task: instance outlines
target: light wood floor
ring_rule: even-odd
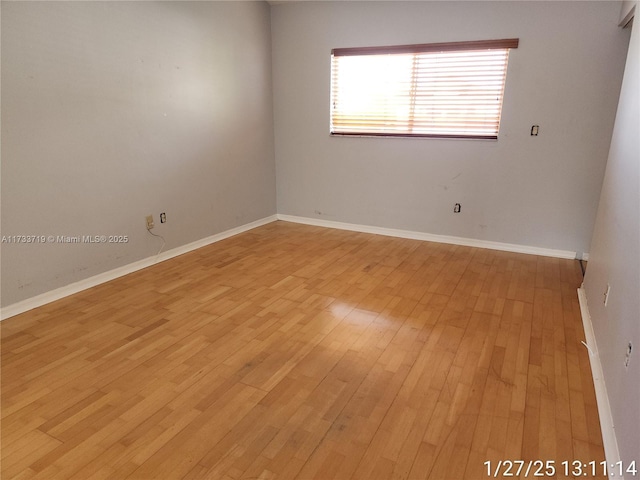
[[[276,222],[168,261],[2,322],[2,479],[229,479],[252,478],[349,479],[487,479],[485,460],[601,461],[604,457],[596,404],[576,291],[581,282],[580,266],[574,261],[439,244]]]

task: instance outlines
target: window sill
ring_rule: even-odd
[[[402,134],[380,133],[330,133],[330,137],[345,137],[368,138],[397,138],[420,139],[445,139],[468,140],[486,140],[497,141],[499,137],[495,136],[464,135],[445,135],[423,134]]]

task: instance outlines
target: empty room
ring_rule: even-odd
[[[214,479],[355,479],[640,478],[640,54],[635,1],[1,1],[1,479]]]

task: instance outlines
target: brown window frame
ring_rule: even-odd
[[[371,47],[335,48],[331,51],[332,60],[330,130],[331,136],[364,136],[497,139],[504,97],[509,51],[518,47],[519,38],[506,39]],[[383,61],[405,55],[405,67],[408,61],[407,54],[413,55],[413,69],[410,80],[402,79],[403,94],[395,94],[392,98],[402,98],[401,103],[391,105],[397,110],[412,108],[411,113],[402,115],[399,121],[393,119],[388,112],[388,99],[383,100],[385,107],[373,102],[369,113],[342,114],[336,113],[338,103],[342,106],[347,102],[340,96],[340,60],[335,60],[344,57],[362,57],[376,55]],[[454,69],[460,70],[476,68],[480,76],[455,77]],[[474,59],[456,52],[478,52]],[[446,119],[440,122],[428,120],[437,114]],[[442,66],[430,69],[428,61],[439,62]],[[458,62],[455,67],[447,67],[447,62]],[[464,85],[457,89],[448,87],[454,84]],[[501,78],[498,95],[497,78]],[[430,71],[434,72],[433,78],[428,79]],[[493,64],[497,65],[494,71],[489,70]],[[446,127],[447,124],[457,124],[452,128]],[[429,129],[441,131],[425,133]],[[464,117],[465,108],[470,112]],[[503,58],[499,58],[500,52],[504,52]],[[421,61],[423,66],[414,67]],[[418,114],[414,116],[417,104]]]

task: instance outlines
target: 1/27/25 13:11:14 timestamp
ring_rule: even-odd
[[[500,460],[496,461],[485,461],[486,473],[488,477],[496,478],[501,477],[552,477],[558,475],[577,478],[586,476],[609,478],[637,477],[638,472],[635,460],[626,465],[623,461],[609,463],[605,461],[595,462],[597,461],[583,462],[579,460],[557,462],[553,460]]]

